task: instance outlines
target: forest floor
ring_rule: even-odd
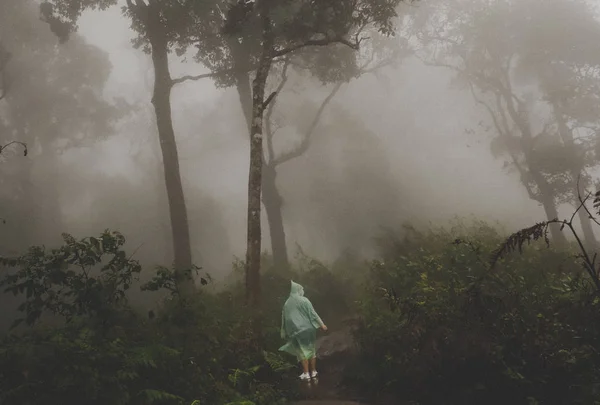
[[[352,322],[345,322],[345,326],[322,336],[317,340],[317,368],[319,371],[318,379],[307,382],[300,382],[303,399],[292,404],[294,405],[365,405],[354,394],[350,392],[341,385],[344,368],[354,349],[354,343],[352,337]]]

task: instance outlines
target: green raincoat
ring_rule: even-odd
[[[297,357],[299,361],[310,359],[316,357],[316,350],[315,346],[317,329],[323,326],[323,322],[314,309],[312,304],[308,299],[304,297],[304,290],[302,286],[292,281],[291,282],[291,292],[289,297],[283,306],[282,317],[281,335],[282,339],[287,339],[287,343],[278,350],[289,353]]]

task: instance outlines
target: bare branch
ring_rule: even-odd
[[[235,73],[239,73],[239,69],[231,68],[233,69],[227,69],[215,72],[208,73],[197,75],[187,75],[177,78],[171,80],[171,86],[174,86],[178,84],[183,83],[187,81],[196,81],[201,80],[207,78],[212,78],[217,77],[223,75]],[[250,69],[243,72],[244,73],[250,73],[254,71],[257,67],[250,67]]]
[[[271,126],[272,115],[275,103],[270,103],[266,102],[268,105],[266,116],[266,123],[267,147],[269,155],[269,160],[267,164],[275,167],[281,164],[298,157],[305,153],[309,146],[311,138],[323,114],[326,107],[338,92],[345,82],[339,82],[334,87],[329,95],[324,99],[303,138],[299,145],[287,152],[282,153],[279,157],[275,157],[272,139],[274,132]],[[296,50],[310,46],[325,46],[334,43],[340,43],[350,47],[358,51],[362,39],[358,39],[362,29],[356,33],[354,43],[344,38],[331,39],[313,40],[288,48],[283,49],[275,52],[275,57],[284,56]],[[370,67],[369,66],[374,58],[374,54],[366,63],[359,68],[359,75],[371,73],[391,64],[394,59],[388,58]],[[287,71],[290,60],[286,58],[282,74],[282,79],[274,93],[279,95],[288,80]]]
[[[500,96],[496,94],[497,113],[493,109],[490,105],[478,97],[475,91],[473,83],[469,81],[468,84],[472,95],[475,101],[486,109],[499,135],[509,142],[510,132],[506,118],[501,103]],[[524,186],[530,198],[535,201],[539,201],[539,197],[534,192],[527,180],[528,173],[526,169],[519,163],[518,158],[514,152],[508,146],[508,152],[514,165],[521,176],[523,186]],[[500,117],[496,116],[498,112]]]
[[[172,79],[171,83],[171,87],[181,83],[188,81],[196,81],[201,80],[207,78],[212,78],[218,76],[222,74],[227,73],[227,71],[220,71],[222,72],[217,72],[209,73],[198,75],[187,75],[174,79]]]
[[[8,147],[14,144],[17,144],[22,146],[24,150],[23,152],[24,156],[27,156],[28,155],[28,151],[27,144],[23,142],[17,141],[12,141],[4,145],[0,145],[0,154]]]
[[[271,103],[278,93],[275,91],[271,93],[263,103],[261,107],[262,111],[264,111]]]
[[[274,50],[273,55],[274,58],[284,56],[290,53],[295,51],[306,47],[317,46],[327,46],[334,43],[337,43],[345,45],[355,50],[358,50],[360,45],[360,40],[353,42],[345,38],[341,37],[335,38],[329,38],[310,40],[287,48],[283,48],[278,50]]]
[[[310,144],[310,140],[321,118],[326,107],[335,96],[345,82],[338,82],[329,95],[324,99],[303,138],[299,145],[291,150],[282,154],[271,161],[272,166],[277,166],[300,156],[307,151]]]
[[[186,75],[172,80],[171,84],[172,86],[188,81],[197,81],[206,78],[211,78],[216,76],[220,73],[206,73],[208,74],[194,75],[196,76]]]

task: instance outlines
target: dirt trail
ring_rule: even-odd
[[[349,356],[351,356],[354,349],[354,343],[352,337],[352,321],[346,323],[346,326],[338,330],[330,332],[320,337],[317,341],[317,354],[318,362],[317,367],[320,373],[318,379],[308,382],[302,382],[301,389],[303,396],[303,400],[293,403],[293,405],[367,405],[363,402],[361,402],[350,393],[342,390],[341,384],[343,375],[343,371]]]

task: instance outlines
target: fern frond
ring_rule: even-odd
[[[546,221],[538,223],[530,227],[522,229],[511,235],[492,253],[490,261],[490,268],[493,268],[499,260],[508,254],[517,250],[522,254],[522,248],[525,243],[531,244],[531,242],[543,239],[548,247],[550,243],[548,236],[549,225],[558,221],[554,220],[552,221]]]

